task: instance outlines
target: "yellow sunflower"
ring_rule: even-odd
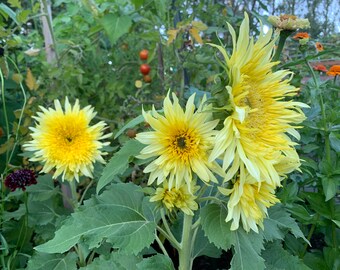
[[[231,230],[238,230],[240,221],[241,221],[245,231],[249,232],[251,230],[258,232],[258,225],[263,229],[263,221],[267,214],[267,208],[275,204],[280,201],[275,196],[275,187],[265,182],[259,182],[253,177],[241,166],[240,176],[233,185],[232,189],[219,188],[220,192],[225,195],[230,197],[227,205],[228,209],[228,214],[225,221],[228,222],[232,220]]]
[[[146,122],[149,123],[153,131],[144,132],[137,134],[136,139],[142,143],[147,145],[137,157],[141,159],[155,158],[144,170],[145,173],[150,173],[148,184],[151,185],[157,178],[157,185],[161,184],[167,177],[170,189],[174,186],[179,189],[184,179],[189,185],[192,178],[192,172],[196,173],[199,178],[206,182],[212,181],[217,182],[213,172],[224,175],[222,170],[215,161],[208,162],[209,152],[212,148],[215,138],[215,133],[214,129],[217,124],[218,120],[210,121],[212,117],[211,113],[203,110],[203,104],[205,100],[204,98],[196,112],[194,102],[195,94],[192,95],[187,102],[185,112],[181,107],[175,94],[172,95],[173,99],[173,104],[168,94],[164,101],[164,116],[160,114],[153,108],[152,112],[145,112],[143,109],[143,115]]]
[[[245,18],[241,24],[239,36],[237,40],[234,29],[229,25],[229,30],[232,36],[233,44],[233,52],[230,58],[223,47],[215,45],[223,55],[226,62],[225,68],[228,75],[229,83],[225,88],[229,95],[229,101],[232,108],[229,115],[224,121],[224,127],[217,133],[215,146],[209,158],[209,162],[219,157],[223,158],[223,169],[228,170],[226,181],[232,178],[237,172],[241,163],[245,164],[250,174],[258,181],[263,180],[275,186],[280,185],[280,177],[274,165],[278,163],[278,158],[296,144],[286,135],[289,134],[298,139],[300,138],[295,125],[302,122],[305,118],[301,108],[309,106],[288,99],[296,94],[298,89],[289,84],[291,77],[291,72],[284,70],[273,72],[271,68],[279,62],[270,62],[276,39],[271,40],[272,30],[265,34],[261,31],[257,43],[249,38],[249,20],[246,13]]]
[[[171,213],[174,209],[178,209],[182,210],[185,214],[190,215],[194,215],[193,211],[198,210],[198,204],[195,202],[196,196],[192,195],[199,189],[199,186],[194,185],[192,181],[189,189],[185,181],[182,183],[179,188],[169,188],[167,181],[163,181],[163,187],[158,187],[154,196],[149,200],[152,202],[160,201]]]
[[[72,181],[75,178],[78,182],[80,174],[91,177],[94,168],[93,164],[97,161],[104,163],[102,156],[107,153],[100,151],[104,146],[109,144],[109,142],[100,142],[100,140],[110,137],[112,133],[104,135],[104,131],[106,124],[101,121],[91,127],[89,124],[96,114],[90,105],[80,110],[79,101],[77,100],[72,108],[66,96],[65,105],[65,112],[58,99],[54,101],[55,109],[40,107],[42,112],[38,112],[34,118],[37,122],[35,127],[31,127],[32,135],[32,140],[24,145],[25,150],[34,152],[30,161],[38,161],[44,164],[42,172],[47,173],[55,169],[53,177],[55,178],[62,174],[62,180]]]

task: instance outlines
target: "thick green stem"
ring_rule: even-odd
[[[69,182],[71,191],[72,205],[74,210],[78,208],[78,195],[76,189],[76,181],[74,180]]]
[[[188,270],[192,269],[192,257],[191,259],[192,252],[191,248],[192,248],[191,244],[192,238],[192,222],[193,216],[185,214],[184,219],[182,235],[181,247],[178,251],[179,255],[179,270]]]
[[[285,42],[288,37],[293,32],[289,30],[282,30],[280,33],[279,41],[278,46],[276,50],[275,54],[272,59],[273,62],[281,60],[280,59],[280,57],[285,44]]]

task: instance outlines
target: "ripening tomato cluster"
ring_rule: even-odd
[[[140,65],[140,71],[142,75],[143,73],[143,78],[146,83],[150,83],[152,80],[150,75],[149,75],[151,68],[148,64],[144,63]],[[149,51],[145,49],[144,49],[140,51],[139,56],[142,61],[146,61],[148,58]]]

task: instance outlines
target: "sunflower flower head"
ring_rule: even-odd
[[[275,196],[275,187],[265,182],[258,182],[247,172],[243,182],[240,177],[233,185],[232,189],[224,189],[220,188],[221,193],[230,197],[227,205],[228,209],[228,214],[225,221],[227,222],[232,221],[231,230],[238,230],[241,221],[244,230],[248,232],[251,230],[258,232],[258,225],[263,229],[263,221],[267,214],[267,209],[280,201]]]
[[[103,147],[110,143],[99,141],[109,137],[113,134],[103,134],[107,124],[101,121],[94,125],[90,126],[90,121],[94,118],[96,114],[90,105],[80,110],[79,102],[77,99],[73,107],[66,96],[65,105],[65,111],[62,107],[58,99],[54,101],[55,108],[45,108],[40,106],[41,111],[33,118],[37,121],[35,127],[30,127],[32,140],[23,145],[25,150],[33,152],[33,156],[29,161],[37,161],[43,163],[43,167],[42,172],[47,173],[55,169],[53,177],[55,178],[62,175],[62,180],[66,180],[71,181],[75,178],[79,182],[79,176],[83,175],[91,178],[95,161],[105,163],[103,156],[107,153],[102,151]]]
[[[280,16],[269,16],[268,18],[268,22],[270,23],[276,28],[283,30],[296,31],[294,30],[301,29],[310,28],[310,23],[308,19],[302,19],[297,17],[297,16],[285,14],[281,14]]]
[[[148,184],[151,185],[157,178],[157,185],[161,184],[167,177],[170,191],[174,186],[178,189],[185,180],[189,187],[193,172],[202,180],[206,182],[212,181],[217,182],[213,172],[224,174],[215,161],[208,162],[209,151],[211,151],[214,140],[215,130],[218,120],[211,120],[212,116],[211,112],[204,110],[203,104],[205,100],[204,98],[196,111],[194,103],[195,93],[188,100],[184,111],[180,105],[178,99],[174,94],[172,95],[173,101],[172,103],[168,94],[164,101],[164,115],[162,115],[153,108],[152,112],[143,112],[144,119],[150,126],[153,131],[144,132],[137,134],[136,139],[147,146],[141,152],[138,158],[142,159],[155,158],[144,170],[145,173],[150,173]]]
[[[309,106],[302,103],[291,101],[291,97],[297,94],[298,89],[289,84],[292,73],[286,70],[272,71],[272,67],[278,64],[271,61],[276,39],[271,40],[272,30],[265,35],[262,30],[256,42],[249,38],[249,21],[247,13],[241,25],[238,40],[234,30],[229,24],[229,28],[233,41],[233,51],[230,57],[222,46],[211,45],[218,48],[225,60],[225,68],[229,83],[224,91],[228,91],[231,108],[229,115],[224,120],[223,128],[218,132],[213,150],[209,158],[209,162],[220,157],[223,161],[223,169],[227,171],[225,182],[233,178],[243,163],[251,175],[258,181],[265,181],[274,186],[280,185],[280,176],[274,165],[278,162],[278,158],[295,144],[287,134],[299,139],[299,134],[296,130],[298,124],[302,122],[305,118],[301,108]]]
[[[198,204],[195,202],[196,196],[192,195],[200,188],[191,182],[191,186],[192,187],[188,188],[186,182],[183,182],[179,188],[174,187],[170,189],[167,181],[163,181],[163,187],[158,187],[156,191],[154,196],[149,200],[152,202],[161,202],[164,207],[170,212],[178,209],[182,211],[188,215],[194,215],[193,211],[198,210]]]
[[[333,67],[332,65],[327,73],[327,75],[332,76],[339,76],[340,74],[340,65],[333,65]]]

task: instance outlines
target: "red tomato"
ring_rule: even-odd
[[[148,75],[151,69],[149,65],[147,64],[142,64],[140,67],[140,72],[144,75]]]
[[[139,56],[141,60],[147,60],[148,58],[148,52],[149,54],[148,50],[144,49],[141,51],[140,50]]]

